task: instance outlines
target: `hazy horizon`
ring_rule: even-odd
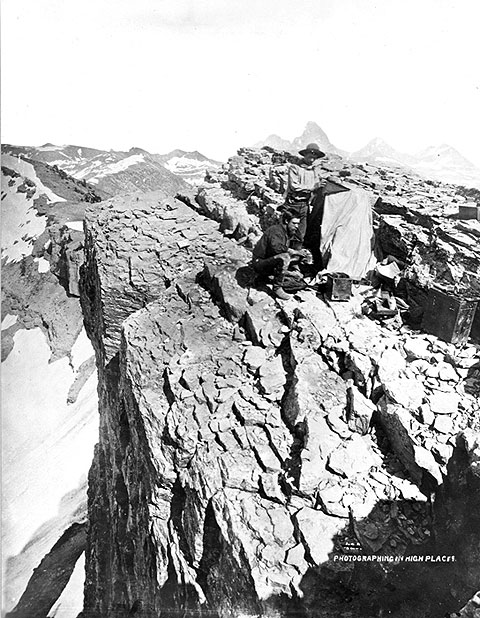
[[[81,3],[58,0],[2,0],[2,141],[18,145],[74,144],[107,150],[129,150],[134,145],[159,154],[175,149],[198,150],[212,159],[225,160],[240,147],[252,145],[274,133],[289,140],[301,134],[307,121],[316,121],[336,147],[353,152],[379,136],[399,152],[414,154],[430,146],[449,144],[476,165],[480,167],[480,122],[480,75],[477,68],[480,46],[476,32],[480,7],[474,0],[405,0],[379,4],[372,0],[296,0],[233,1],[153,0],[87,0]]]
[[[188,150],[181,147],[176,147],[168,151],[150,151],[139,144],[132,145],[126,148],[118,149],[107,147],[103,148],[97,145],[80,143],[60,144],[54,144],[51,142],[46,142],[42,144],[35,144],[27,143],[23,144],[10,142],[1,142],[16,147],[25,147],[40,148],[50,146],[61,148],[71,146],[104,151],[123,152],[127,152],[135,148],[143,149],[152,154],[165,155],[176,150],[182,150],[186,152],[192,152],[197,151],[201,154],[212,160],[217,160],[225,163],[227,159],[235,154],[238,149],[244,147],[252,147],[256,144],[240,144],[222,160],[215,157],[211,156],[209,152],[205,152],[198,148]],[[391,147],[400,154],[414,157],[420,155],[423,150],[427,150],[431,147],[452,146],[449,144],[431,144],[422,149],[415,152],[409,152],[401,151],[391,144],[387,143]],[[291,142],[302,134],[304,128],[295,135],[286,137],[277,133],[276,135]],[[376,136],[369,140],[361,147],[356,150],[362,149],[370,143],[378,139],[384,140],[381,136]],[[356,151],[348,151],[340,145],[335,143],[330,140],[335,147],[345,151],[349,154],[353,154]],[[275,134],[271,134],[262,138],[257,140],[258,143]],[[322,127],[320,127],[326,134],[329,139],[330,137],[327,131]],[[316,121],[306,121],[310,123]],[[459,155],[464,155],[460,151]]]

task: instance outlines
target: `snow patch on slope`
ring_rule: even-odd
[[[118,173],[127,169],[131,166],[140,163],[144,162],[145,159],[143,155],[133,155],[114,163],[104,165],[100,164],[100,171],[91,178],[89,178],[89,182],[93,184],[97,184],[100,178],[110,175]],[[79,174],[77,177],[80,178]]]
[[[51,145],[49,146],[43,146],[37,147],[37,151],[48,152],[63,150],[64,146],[59,146]]]
[[[86,333],[85,328],[83,328],[73,346],[71,352],[71,364],[75,372],[78,370],[82,363],[93,355],[93,351],[91,343]]]
[[[165,163],[165,167],[170,171],[174,173],[179,173],[185,170],[201,170],[205,169],[205,162],[194,159],[183,157],[173,157]]]
[[[221,166],[210,161],[200,160],[194,158],[174,156],[166,161],[163,165],[167,170],[178,176],[181,176],[184,180],[190,184],[195,185],[201,184],[204,179],[206,171],[213,168],[217,169]]]
[[[86,166],[81,169],[78,169],[75,160],[66,162],[64,165],[61,161],[56,164],[75,178],[81,180],[86,179],[90,182],[94,183],[94,181],[90,178],[95,176],[97,168],[102,168],[105,162],[100,160],[96,160],[89,162]],[[79,161],[83,161],[80,158]]]
[[[14,187],[10,187],[7,196],[2,202],[2,238],[1,242],[2,250],[2,259],[6,258],[7,262],[16,262],[32,253],[34,241],[44,230],[46,226],[47,220],[47,216],[38,216],[33,206],[33,199],[28,199],[26,194],[16,192],[16,188],[22,184],[22,180],[16,177]]]
[[[48,217],[38,215],[33,202],[41,196],[49,202],[64,202],[65,200],[58,196],[41,182],[36,173],[33,165],[19,158],[8,155],[3,155],[1,164],[20,175],[14,178],[2,174],[2,201],[1,205],[2,215],[2,258],[6,258],[7,263],[18,261],[32,253],[34,241],[45,229]],[[26,188],[29,190],[17,191],[25,182],[26,178],[34,184]]]
[[[65,199],[55,194],[51,189],[44,185],[38,177],[32,164],[18,157],[14,157],[10,155],[6,155],[2,157],[2,162],[8,167],[13,169],[22,176],[34,182],[37,188],[38,193],[37,197],[44,194],[50,203],[59,202],[65,202]]]
[[[98,439],[97,382],[96,374],[91,375],[81,390],[74,404],[68,405],[67,400],[70,387],[76,375],[76,369],[87,355],[93,355],[93,349],[87,351],[83,333],[75,344],[73,369],[67,357],[49,364],[51,352],[44,335],[39,328],[17,331],[14,337],[14,349],[2,364],[3,466],[2,501],[2,537],[3,561],[19,554],[45,523],[58,518],[58,509],[64,496],[78,487],[88,472],[92,458],[94,445]],[[35,554],[14,580],[4,579],[11,603],[15,603],[42,556]]]

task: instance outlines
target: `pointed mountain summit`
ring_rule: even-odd
[[[270,135],[263,141],[256,144],[255,147],[269,146],[279,150],[284,150],[296,153],[310,143],[317,143],[320,149],[328,153],[333,153],[343,156],[347,154],[335,146],[331,143],[327,135],[315,121],[308,121],[302,133],[291,142],[275,134]]]
[[[450,145],[442,144],[443,145],[429,147],[418,153],[414,163],[411,167],[423,176],[446,182],[450,182],[461,185],[480,188],[480,169]]]
[[[312,121],[308,121],[302,134],[294,139],[292,143],[294,149],[299,150],[303,148],[308,144],[313,142],[318,144],[320,148],[328,152],[332,152],[335,148],[331,143],[328,137],[318,124]]]
[[[414,155],[399,152],[382,139],[377,137],[369,142],[366,146],[350,154],[348,158],[352,161],[367,163],[378,166],[398,167],[415,172],[426,178],[468,186],[480,187],[480,170],[450,145],[445,144],[429,147]]]
[[[264,140],[254,145],[260,148],[264,146],[269,146],[277,150],[293,151],[292,143],[276,134],[271,134]]]
[[[365,162],[377,165],[387,165],[397,167],[411,166],[415,162],[415,158],[407,154],[396,151],[393,147],[380,137],[376,137],[370,141],[367,145],[351,154],[349,158],[354,161]]]
[[[131,147],[128,153],[129,156],[134,155],[149,155],[150,153],[146,150],[142,148],[138,147]]]
[[[213,160],[196,150],[194,151],[187,151],[180,149],[175,149],[163,155],[155,155],[158,161],[166,162],[173,158],[173,157],[190,159],[199,161],[210,162],[216,165],[220,166],[221,162]]]
[[[441,144],[441,145],[429,147],[416,154],[416,159],[424,165],[430,165],[444,167],[456,167],[462,169],[476,168],[473,164],[454,148],[447,144]]]

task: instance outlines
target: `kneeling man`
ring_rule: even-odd
[[[273,291],[276,297],[287,301],[290,297],[282,287],[284,273],[293,265],[308,257],[308,251],[291,249],[300,221],[299,215],[288,209],[283,212],[281,223],[270,226],[264,233],[253,250],[252,266],[257,273],[264,275],[273,275]]]

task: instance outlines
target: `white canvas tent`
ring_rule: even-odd
[[[376,262],[373,251],[374,243],[372,208],[375,198],[366,191],[359,188],[353,188],[349,190],[327,195],[325,199],[320,246],[324,267],[324,272],[340,272],[348,275],[355,280],[359,280],[364,277],[373,269]]]

